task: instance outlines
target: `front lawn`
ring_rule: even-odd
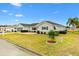
[[[55,44],[47,44],[46,41],[51,38],[48,37],[48,35],[34,34],[29,34],[15,33],[7,34],[3,35],[0,35],[0,38],[2,38],[16,44],[17,45],[19,45],[25,48],[28,48],[34,51],[35,52],[45,55],[48,55],[53,56],[51,55],[57,56],[72,55],[79,55],[79,32],[67,32],[69,33],[60,35],[57,37],[56,38],[57,43]]]

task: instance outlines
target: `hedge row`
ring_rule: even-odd
[[[58,36],[60,34],[66,34],[67,32],[67,30],[63,30],[65,31],[55,31],[55,35]],[[37,31],[37,34],[48,34],[45,32]]]
[[[48,34],[46,32],[38,31],[31,31],[25,30],[21,30],[21,32],[34,32],[38,34]],[[55,31],[56,35],[57,37],[58,35],[59,34],[66,34],[67,32],[67,30],[63,30],[65,31]]]
[[[46,32],[37,31],[37,34],[46,34]]]

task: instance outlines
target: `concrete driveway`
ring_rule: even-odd
[[[6,41],[7,40],[0,39],[0,56],[36,56],[38,55],[31,52],[26,50],[27,51],[23,51],[22,49],[19,49],[21,48],[17,46]]]

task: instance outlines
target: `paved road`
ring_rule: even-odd
[[[26,50],[27,51],[23,51],[22,49],[19,49],[19,47],[4,40],[0,39],[0,56],[37,56],[37,55],[31,52]]]

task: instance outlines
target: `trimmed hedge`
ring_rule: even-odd
[[[21,30],[21,32],[28,32],[28,30]]]
[[[63,30],[65,31],[59,31],[60,34],[66,34],[67,32],[67,30]]]
[[[66,34],[67,32],[67,30],[63,30],[65,31],[53,31],[55,32],[55,36],[58,36],[60,34]],[[37,30],[37,34],[46,34],[46,32],[38,31]]]
[[[37,34],[46,34],[46,32],[38,31],[37,30]]]
[[[46,34],[46,32],[43,33]]]
[[[40,34],[40,31],[37,31],[37,34]]]
[[[40,33],[43,34],[43,32]]]
[[[36,32],[35,30],[34,32]]]

